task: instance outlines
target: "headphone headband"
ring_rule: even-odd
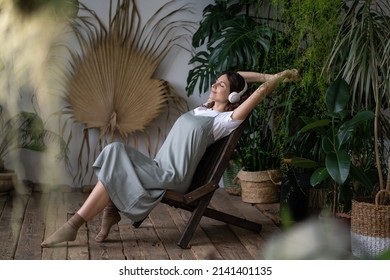
[[[248,88],[248,85],[246,81],[245,80],[245,84],[243,89],[238,93],[240,96],[246,92]]]
[[[245,80],[245,84],[243,89],[239,92],[234,92],[230,93],[230,94],[228,98],[229,102],[232,103],[236,103],[240,101],[241,95],[245,93],[247,91],[248,87],[248,85],[246,81]]]

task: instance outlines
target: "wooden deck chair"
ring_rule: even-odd
[[[262,225],[251,221],[228,214],[208,207],[214,193],[219,187],[219,183],[241,135],[247,124],[247,119],[234,131],[230,135],[223,138],[208,147],[196,170],[190,187],[188,192],[184,194],[170,190],[166,192],[161,202],[179,208],[193,212],[177,244],[182,248],[189,248],[189,243],[202,217],[204,216],[230,224],[243,228],[257,232],[261,231]],[[133,223],[134,227],[139,227],[143,221]]]

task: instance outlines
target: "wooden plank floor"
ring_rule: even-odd
[[[276,222],[278,204],[256,206],[242,202],[239,196],[230,195],[222,189],[217,190],[211,204],[214,208],[261,223],[263,228],[260,234],[204,217],[190,242],[191,249],[182,249],[176,244],[190,214],[189,212],[171,207],[161,203],[151,212],[149,216],[139,228],[133,228],[131,220],[125,217],[113,227],[105,243],[97,243],[94,239],[100,228],[100,216],[96,217],[81,227],[75,241],[61,244],[53,248],[42,249],[40,245],[43,239],[51,234],[76,212],[89,194],[62,185],[54,191],[44,191],[28,187],[24,194],[14,192],[10,195],[0,196],[0,259],[35,260],[69,259],[74,260],[95,260],[150,259],[157,260],[170,259],[177,260],[184,259],[188,260],[195,259],[203,260],[208,259],[260,259],[262,249],[268,238],[281,231]]]

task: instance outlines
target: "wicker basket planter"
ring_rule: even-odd
[[[351,247],[353,255],[360,258],[375,258],[385,251],[390,249],[390,205],[380,205],[378,202],[378,197],[381,192],[387,192],[389,191],[383,190],[376,195],[375,203],[373,203],[367,199],[357,199],[352,201],[351,226]]]
[[[16,180],[16,174],[12,171],[8,170],[7,172],[0,173],[0,197],[1,195],[5,195],[7,194],[14,189],[14,185]]]
[[[240,170],[237,175],[241,188],[241,198],[243,202],[252,203],[275,203],[280,201],[281,170],[277,170],[257,171],[252,172],[248,171]]]

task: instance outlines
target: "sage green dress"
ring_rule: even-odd
[[[139,151],[122,143],[116,142],[106,146],[97,158],[93,165],[95,173],[104,186],[115,206],[134,222],[144,219],[159,202],[168,188],[185,193],[189,186],[196,168],[207,147],[215,141],[215,126],[214,121],[221,113],[207,114],[195,114],[194,110],[181,115],[175,123],[155,158],[148,157]],[[217,137],[223,137],[239,125],[240,121],[232,121],[229,129],[221,133]]]

